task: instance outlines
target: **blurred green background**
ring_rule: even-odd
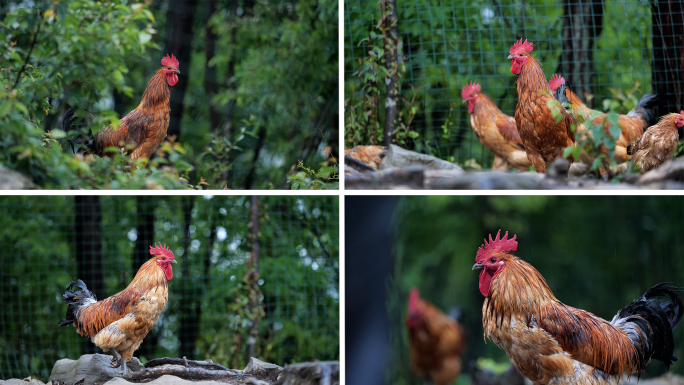
[[[0,197],[0,209],[5,217],[0,232],[0,280],[2,284],[0,318],[0,379],[33,377],[46,382],[56,359],[77,359],[82,354],[102,351],[72,328],[57,327],[67,310],[62,298],[66,285],[80,277],[100,300],[123,290],[133,278],[139,265],[150,258],[149,247],[154,241],[167,244],[175,254],[174,277],[169,283],[169,305],[134,356],[146,360],[162,357],[183,357],[201,360],[209,358],[227,367],[241,369],[247,364],[249,330],[253,316],[260,313],[255,357],[281,365],[299,361],[339,359],[338,197],[258,196],[259,242],[258,282],[248,279],[253,241],[249,236],[253,222],[250,218],[250,196],[84,196],[77,197],[39,196]],[[247,304],[253,293],[258,297],[259,311]]]
[[[387,307],[392,328],[390,333],[391,359],[387,369],[387,384],[420,384],[424,383],[412,374],[409,364],[407,336],[404,324],[408,291],[413,286],[420,288],[421,296],[445,310],[459,305],[463,310],[463,320],[468,339],[467,351],[463,361],[464,373],[457,383],[468,384],[467,368],[470,361],[485,357],[490,363],[509,363],[506,354],[490,341],[483,340],[481,307],[484,299],[478,289],[479,271],[471,271],[475,256],[485,237],[501,229],[517,235],[518,250],[511,253],[533,265],[543,276],[557,298],[567,305],[582,309],[609,320],[623,307],[660,282],[669,282],[684,288],[684,196],[518,196],[413,196],[400,198],[394,210],[394,272],[388,279],[388,298]],[[684,328],[682,324],[674,332],[675,356],[684,357]],[[661,375],[666,371],[661,361],[651,360],[642,379]],[[684,363],[680,361],[671,365],[670,372],[684,375]]]

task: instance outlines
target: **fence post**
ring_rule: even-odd
[[[678,112],[684,108],[684,47],[679,40],[684,34],[684,6],[680,1],[670,0],[658,0],[651,3],[653,60],[652,69],[652,92],[659,94],[657,117],[672,112]],[[680,128],[679,133],[680,139],[684,133]]]
[[[383,19],[385,36],[384,41],[384,51],[385,61],[389,75],[385,80],[387,88],[387,96],[385,110],[384,145],[388,147],[391,143],[395,132],[397,116],[398,100],[398,42],[397,21],[396,0],[381,0],[382,17]]]
[[[258,335],[259,308],[259,298],[260,292],[258,286],[258,280],[259,276],[258,271],[259,253],[260,249],[259,244],[259,226],[258,203],[257,196],[251,196],[250,201],[250,211],[251,233],[252,249],[249,264],[250,271],[247,272],[248,277],[247,282],[249,286],[249,309],[252,316],[252,323],[250,327],[249,336],[247,344],[247,352],[248,350],[247,362],[255,355]]]

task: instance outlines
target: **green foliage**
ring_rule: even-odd
[[[582,309],[609,320],[621,309],[658,282],[670,282],[680,286],[684,280],[684,235],[681,231],[684,221],[682,197],[652,197],[648,196],[620,197],[536,196],[418,196],[401,198],[394,209],[394,272],[388,279],[387,307],[392,327],[390,331],[391,355],[386,383],[399,385],[422,384],[422,380],[412,374],[409,365],[405,324],[407,294],[412,286],[418,287],[423,297],[445,310],[458,306],[462,309],[462,318],[468,338],[468,347],[462,363],[466,369],[470,362],[484,358],[499,363],[509,362],[505,353],[493,343],[482,339],[482,305],[484,298],[478,289],[478,272],[471,269],[483,238],[500,230],[517,235],[518,249],[513,254],[530,263],[541,273],[556,297],[565,304]],[[641,379],[662,375],[666,371],[661,362],[652,359]],[[684,341],[684,329],[676,328],[673,341]],[[669,370],[680,375],[684,374],[684,366],[673,365]],[[675,355],[684,354],[684,346],[675,344]]]
[[[0,43],[9,49],[0,51],[0,123],[4,127],[0,143],[0,164],[25,173],[44,188],[107,188],[112,185],[128,188],[163,187],[243,188],[248,175],[256,174],[251,187],[274,186],[287,187],[286,174],[299,158],[309,167],[321,162],[319,130],[336,137],[337,81],[337,7],[331,0],[294,2],[260,3],[242,8],[239,17],[232,5],[221,4],[211,18],[207,29],[201,29],[197,39],[190,39],[191,53],[189,82],[184,99],[185,111],[175,159],[159,160],[160,166],[149,170],[143,167],[132,177],[125,167],[108,167],[110,173],[96,176],[89,173],[94,166],[80,158],[75,158],[51,143],[50,139],[61,139],[62,132],[56,128],[68,104],[90,112],[94,118],[90,126],[95,132],[105,125],[116,126],[121,116],[136,107],[152,74],[159,66],[164,37],[157,34],[166,28],[166,7],[173,6],[172,2],[155,2],[156,9],[123,0],[97,1],[93,0],[45,1],[1,15]],[[206,57],[203,35],[212,30],[218,35],[214,57]],[[217,93],[207,98],[204,75],[210,66],[215,70]],[[209,121],[209,106],[224,116],[218,127],[212,127]],[[200,2],[195,13],[203,16],[206,4]],[[110,110],[112,96],[116,103],[117,112]],[[162,149],[159,154],[172,155]],[[45,131],[53,133],[45,138]],[[125,159],[114,159],[119,164]]]

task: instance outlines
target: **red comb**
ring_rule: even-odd
[[[173,252],[165,245],[162,248],[162,244],[160,242],[155,246],[157,247],[150,246],[150,254],[153,255],[160,255],[175,259]]]
[[[683,110],[679,113],[682,115],[684,115],[684,110]]]
[[[480,92],[481,88],[479,84],[475,82],[471,82],[470,84],[466,83],[462,90],[462,99],[465,100],[473,93],[476,92]]]
[[[508,235],[507,231],[502,239],[500,237],[500,230],[499,230],[495,239],[492,239],[491,234],[489,236],[489,244],[485,238],[484,244],[479,248],[476,257],[476,261],[479,262],[487,258],[495,253],[513,251],[517,250],[517,246],[518,244],[515,240],[518,235],[514,235],[511,239],[507,239]]]
[[[563,84],[565,84],[565,79],[557,74],[553,74],[549,82],[549,87],[552,92],[555,92],[556,88]]]
[[[518,41],[511,47],[510,52],[511,55],[518,53],[519,53],[521,49],[529,53],[533,51],[533,44],[527,41],[523,42],[522,38]]]
[[[179,69],[179,64],[173,53],[170,58],[167,53],[167,56],[165,57],[161,60],[161,64],[164,66],[169,65],[174,68],[177,69]]]
[[[408,305],[408,309],[410,313],[412,311],[416,308],[418,304],[419,296],[419,290],[415,287],[411,289],[409,296]]]

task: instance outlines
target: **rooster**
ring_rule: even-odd
[[[627,115],[619,115],[618,125],[621,131],[620,135],[615,142],[615,159],[618,164],[629,161],[631,157],[627,152],[627,147],[630,143],[634,143],[643,134],[644,130],[655,122],[655,115],[653,109],[658,97],[653,94],[645,94],[639,101],[636,107],[630,111]],[[589,122],[591,115],[597,115],[591,122],[595,125],[602,125],[604,120],[607,119],[607,114],[589,109],[579,98],[575,93],[566,88],[565,95],[572,106],[572,115],[584,122]],[[549,82],[549,87],[551,91],[555,93],[558,87],[565,84],[565,79],[558,75],[554,74]],[[599,149],[601,153],[608,155],[608,150],[603,144]],[[604,129],[606,134],[610,134],[608,130],[612,123],[607,123]],[[580,134],[579,128],[576,133]]]
[[[126,147],[126,154],[134,161],[140,158],[149,158],[159,146],[166,136],[170,118],[170,99],[171,87],[178,83],[179,63],[175,57],[166,55],[161,61],[162,66],[150,80],[138,107],[122,118],[116,129],[105,127],[94,136],[89,135],[84,139],[78,139],[70,141],[71,151],[75,153],[79,151],[80,147],[84,147],[86,153],[92,153],[101,156],[107,155],[106,147]],[[66,132],[78,129],[82,123],[74,110],[70,108],[65,112],[62,122],[62,129]]]
[[[519,98],[515,113],[515,119],[518,130],[529,159],[538,173],[546,172],[548,163],[563,155],[564,148],[574,145],[575,135],[573,129],[575,121],[551,94],[545,76],[541,67],[534,57],[530,54],[533,50],[533,44],[521,39],[511,47],[508,59],[512,59],[511,72],[517,75],[517,89]],[[557,123],[552,110],[553,106],[559,119]],[[572,157],[568,157],[568,161],[572,164]]]
[[[516,236],[508,240],[508,231],[501,239],[499,230],[495,240],[490,236],[478,250],[473,270],[480,269],[479,290],[486,297],[482,308],[484,335],[505,351],[520,373],[537,384],[593,384],[617,384],[622,376],[643,371],[651,358],[661,360],[667,368],[679,358],[673,355],[674,345],[672,332],[679,323],[684,312],[684,305],[676,293],[680,289],[660,283],[651,288],[640,298],[621,309],[610,323],[588,312],[565,305],[555,298],[541,274],[529,264],[507,252],[517,250]],[[670,296],[670,301],[660,302],[658,296]]]
[[[410,293],[408,303],[408,315],[405,322],[409,334],[410,358],[413,371],[417,376],[429,378],[436,385],[446,385],[457,379],[461,372],[461,358],[465,349],[465,333],[457,321],[453,318],[446,315],[432,304],[420,298],[418,289],[413,288]]]
[[[468,103],[468,110],[471,115],[471,126],[479,141],[495,155],[492,170],[505,171],[512,167],[522,171],[528,171],[531,165],[517,129],[515,119],[503,113],[488,96],[480,92],[481,88],[479,84],[472,82],[462,87],[462,100]]]
[[[679,114],[675,113],[671,113],[662,117],[658,123],[648,128],[644,134],[634,143],[629,145],[626,150],[628,154],[633,156],[633,162],[642,174],[657,167],[666,161],[672,159],[677,147],[679,139],[678,128],[684,127],[684,109]]]
[[[123,375],[126,371],[126,364],[131,358],[166,307],[168,300],[168,283],[173,277],[171,263],[176,263],[173,253],[165,244],[162,248],[161,243],[150,248],[150,254],[155,256],[141,266],[133,280],[125,290],[98,302],[95,295],[88,290],[84,282],[79,279],[70,283],[63,296],[67,307],[66,317],[59,322],[59,326],[67,327],[73,324],[80,335],[89,337],[93,343],[105,351],[111,351],[113,355],[111,367],[120,367]]]

